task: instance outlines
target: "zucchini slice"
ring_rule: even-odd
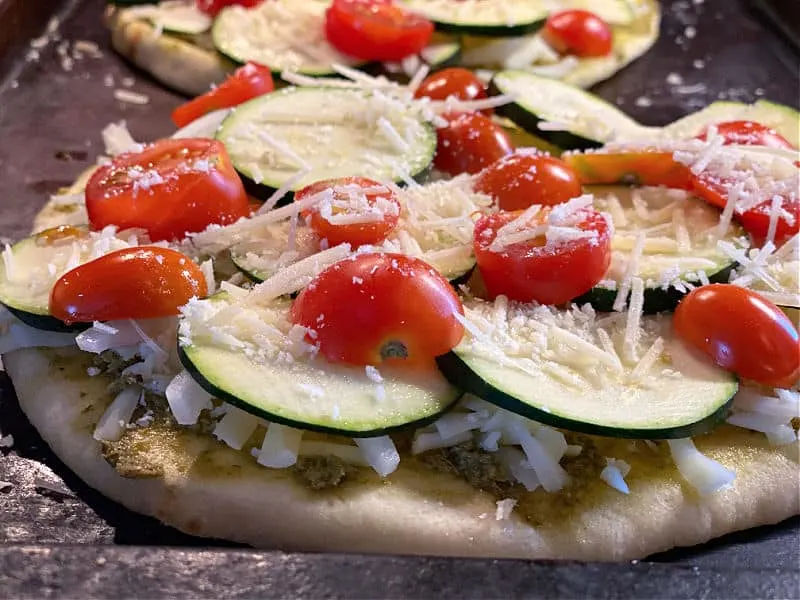
[[[508,118],[523,129],[554,144],[563,149],[582,149],[598,147],[618,136],[634,137],[643,127],[615,107],[595,95],[560,81],[521,71],[506,70],[497,73],[491,81],[492,93],[512,95],[516,100],[496,109],[497,113]]]
[[[63,226],[45,231],[20,241],[4,251],[0,272],[0,302],[22,321],[28,325],[43,330],[64,332],[85,329],[89,324],[68,325],[52,316],[49,309],[49,299],[53,285],[63,274],[97,256],[129,245],[113,237],[94,242],[86,227],[77,228],[69,226]]]
[[[259,417],[278,423],[302,429],[358,437],[374,437],[400,429],[433,421],[454,404],[462,394],[435,369],[413,375],[403,374],[384,368],[370,377],[367,368],[333,364],[320,357],[312,358],[297,356],[292,360],[286,359],[291,342],[286,338],[286,346],[278,346],[275,352],[259,355],[259,347],[250,342],[243,348],[234,348],[211,342],[211,336],[193,333],[191,343],[180,348],[181,361],[193,378],[209,393]],[[269,324],[286,334],[290,329],[289,316],[290,303],[279,301],[257,311],[257,319],[265,328]],[[209,301],[220,309],[238,312],[226,297],[219,295]],[[183,317],[181,327],[183,333],[187,318]],[[254,330],[251,340],[259,336]],[[227,319],[226,330],[232,326]]]
[[[311,76],[336,75],[331,65],[338,64],[356,66],[365,63],[340,53],[327,42],[324,31],[325,12],[328,3],[315,0],[271,0],[251,9],[236,5],[225,7],[214,20],[212,31],[213,42],[219,52],[238,64],[251,61],[270,66],[276,75],[285,70],[298,72]]]
[[[318,180],[350,176],[360,176],[403,183],[403,173],[415,178],[421,177],[430,169],[436,149],[436,135],[432,126],[419,116],[385,108],[374,101],[370,90],[323,87],[289,87],[242,104],[222,123],[216,137],[225,144],[235,168],[245,179],[251,194],[264,198],[285,184],[307,165],[310,169],[309,173],[289,186],[290,193]],[[386,128],[393,128],[406,142],[399,148],[386,133]]]
[[[422,14],[435,23],[437,30],[448,33],[495,37],[517,36],[535,31],[542,27],[549,12],[544,3],[537,0],[404,0],[402,2],[410,9]]]
[[[611,265],[602,281],[588,293],[574,301],[578,303],[590,302],[596,310],[611,311],[619,288],[625,276],[639,233],[645,234],[645,242],[635,275],[645,280],[645,313],[672,311],[689,290],[682,283],[700,285],[703,277],[712,282],[727,282],[736,263],[717,247],[716,229],[720,219],[720,211],[704,202],[679,191],[671,191],[660,188],[631,188],[610,186],[589,188],[595,195],[594,207],[610,215],[614,224]],[[722,239],[740,247],[748,247],[746,232],[733,221]]]
[[[503,298],[493,303],[470,301],[464,305],[469,327],[464,339],[452,352],[437,359],[440,368],[451,381],[485,400],[526,417],[551,426],[589,434],[632,439],[668,439],[689,437],[708,431],[724,419],[738,386],[734,376],[686,351],[671,331],[671,319],[664,316],[644,316],[634,340],[635,354],[626,351],[626,315],[597,319],[592,312],[575,307],[567,311],[540,306],[505,304]],[[604,347],[602,339],[606,335],[614,350]]]
[[[750,120],[773,128],[797,148],[800,143],[800,112],[791,107],[764,100],[760,100],[753,104],[726,101],[714,102],[703,109],[680,119],[663,128],[663,136],[670,139],[689,139],[695,137],[710,125],[727,121]]]

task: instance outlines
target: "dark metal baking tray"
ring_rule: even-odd
[[[673,550],[637,564],[596,565],[592,564],[257,552],[190,537],[108,501],[78,480],[51,452],[22,415],[7,377],[0,373],[0,433],[14,435],[14,447],[0,450],[0,480],[13,485],[0,487],[0,597],[146,597],[167,596],[210,597],[234,596],[291,597],[524,597],[800,597],[800,519],[731,535],[697,548]],[[171,131],[169,113],[182,99],[158,86],[112,54],[102,23],[103,0],[0,0],[0,236],[13,239],[26,234],[33,216],[49,194],[66,185],[102,151],[99,132],[107,122],[125,119],[137,139],[154,139]],[[752,101],[760,97],[796,106],[800,100],[798,54],[743,0],[679,0],[665,3],[662,36],[653,51],[595,90],[643,122],[662,125],[717,99]],[[43,34],[53,15],[63,21],[47,45],[31,53],[30,41]],[[142,106],[118,102],[112,94],[117,87],[148,95],[150,102]],[[98,43],[102,57],[79,51],[79,40]]]

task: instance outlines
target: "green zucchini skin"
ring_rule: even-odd
[[[69,325],[51,315],[44,315],[33,313],[6,305],[8,311],[26,325],[38,329],[48,331],[63,333],[77,333],[91,327],[92,323],[76,323]]]
[[[451,383],[456,384],[467,393],[471,393],[499,407],[546,425],[575,432],[604,437],[631,439],[647,439],[652,440],[685,438],[707,433],[727,418],[738,385],[733,386],[733,391],[727,401],[714,412],[699,421],[678,427],[646,429],[632,429],[612,427],[565,418],[536,408],[521,401],[488,383],[475,373],[456,353],[452,351],[437,358],[436,362],[440,370]]]
[[[673,286],[670,286],[665,290],[660,287],[646,287],[644,291],[644,314],[654,314],[662,312],[673,312],[686,294]],[[602,312],[612,312],[614,303],[616,299],[617,291],[598,286],[572,301],[580,305],[588,303],[596,310]],[[738,265],[732,263],[708,277],[710,283],[728,283],[732,270]]]
[[[522,129],[556,146],[561,150],[584,150],[602,147],[603,143],[565,131],[554,131],[540,130],[537,124],[543,120],[514,101],[494,108],[497,114],[509,119]],[[503,95],[501,91],[492,80],[488,92],[490,96]]]
[[[459,35],[467,35],[479,37],[515,37],[535,33],[544,26],[546,19],[536,21],[515,25],[472,25],[438,21],[433,20],[436,31],[443,33]]]
[[[258,409],[213,384],[197,368],[184,348],[178,342],[178,353],[181,364],[198,384],[206,391],[214,397],[229,403],[253,415],[275,423],[304,430],[356,438],[365,438],[382,436],[399,431],[426,426],[436,421],[456,404],[460,398],[462,394],[455,394],[454,400],[443,410],[419,420],[396,426],[365,431],[359,430],[355,431],[292,420]]]

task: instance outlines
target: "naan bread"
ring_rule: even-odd
[[[555,495],[542,491],[514,493],[518,504],[507,520],[495,520],[496,502],[501,496],[479,491],[458,476],[433,469],[421,459],[405,454],[398,470],[383,481],[369,469],[360,469],[337,488],[313,492],[287,470],[265,469],[246,451],[234,451],[209,435],[158,420],[153,427],[130,429],[123,440],[139,449],[136,469],[119,456],[118,472],[105,460],[100,443],[91,437],[96,424],[112,399],[107,378],[86,376],[92,357],[75,349],[26,349],[3,355],[3,363],[13,382],[23,411],[60,459],[90,486],[134,511],[155,517],[189,534],[225,539],[263,547],[299,550],[371,552],[492,557],[552,558],[608,561],[635,559],[677,546],[692,546],[727,533],[780,521],[800,513],[800,444],[772,448],[764,435],[727,425],[694,440],[700,450],[737,473],[733,488],[702,497],[680,477],[663,443],[655,451],[642,441],[584,438],[584,453],[625,460],[633,467],[627,478],[629,496],[612,489],[596,475],[577,468],[581,461],[564,465],[573,476],[571,485]],[[65,222],[68,214],[47,205],[37,219],[37,229]],[[71,191],[82,189],[80,180]]]
[[[109,7],[106,17],[106,23],[111,32],[111,42],[116,51],[167,87],[190,96],[196,96],[207,92],[212,84],[218,84],[237,66],[215,50],[208,33],[197,36],[181,36],[166,32],[158,33],[150,22],[137,17],[136,12],[130,9]],[[649,50],[658,39],[661,13],[660,5],[657,0],[636,0],[637,18],[627,26],[614,27],[614,48],[611,55],[605,57],[580,59],[577,67],[564,78],[567,83],[586,88],[610,77]]]
[[[258,547],[318,551],[342,551],[494,557],[552,558],[609,561],[635,559],[676,546],[695,545],[732,531],[778,522],[800,512],[798,446],[771,448],[763,435],[727,426],[696,440],[699,449],[737,472],[734,488],[701,498],[680,477],[664,450],[654,453],[644,443],[595,439],[602,454],[626,460],[633,466],[628,478],[631,495],[620,494],[597,477],[576,481],[569,494],[525,493],[508,520],[495,520],[495,496],[476,490],[458,477],[429,469],[417,460],[404,456],[399,470],[383,481],[366,469],[336,489],[315,492],[298,483],[288,471],[264,469],[248,454],[230,449],[210,436],[175,426],[136,429],[133,442],[146,449],[148,472],[133,471],[128,478],[119,475],[102,456],[100,444],[92,438],[93,428],[112,399],[102,377],[86,377],[89,357],[76,350],[25,349],[3,356],[3,362],[14,383],[22,409],[53,450],[84,482],[134,511],[153,516],[185,532],[246,543]]]

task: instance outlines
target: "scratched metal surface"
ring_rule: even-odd
[[[224,592],[232,572],[243,578],[236,595],[305,596],[402,596],[455,595],[468,582],[475,597],[539,595],[543,597],[596,596],[656,596],[666,589],[675,597],[709,596],[798,597],[800,560],[800,519],[731,535],[701,547],[662,554],[651,559],[671,566],[526,565],[510,562],[311,556],[236,552],[232,554],[193,550],[141,550],[139,546],[206,546],[209,541],[193,538],[128,511],[88,488],[60,463],[21,414],[8,378],[0,373],[0,434],[14,436],[13,447],[0,449],[0,596],[48,596],[156,595],[169,592],[213,596]],[[46,21],[40,17],[64,7],[64,21],[45,46],[32,53],[28,46],[0,46],[0,138],[0,236],[14,239],[26,234],[33,216],[49,194],[72,181],[101,152],[100,129],[110,121],[125,119],[136,139],[153,139],[170,132],[169,112],[181,99],[151,82],[112,53],[101,20],[103,0],[0,0],[2,21],[0,32],[25,27],[32,37],[42,34]],[[643,122],[661,125],[717,99],[751,100],[761,97],[796,106],[800,100],[798,55],[750,11],[744,0],[666,1],[662,36],[652,52],[609,81],[597,86],[596,91]],[[146,107],[122,103],[112,97],[115,87],[147,94],[151,101]],[[276,579],[252,579],[253,569],[275,569],[278,564],[292,567]],[[95,41],[103,56],[76,55],[76,40]],[[364,587],[357,576],[363,568],[384,582],[377,588]],[[9,2],[27,2],[39,19],[8,10]],[[131,582],[146,562],[148,575],[139,590]],[[25,545],[82,544],[82,549],[27,547]],[[432,568],[450,573],[444,583],[428,576]],[[534,577],[538,583],[535,590],[524,583]],[[399,577],[409,585],[404,589],[395,585]],[[110,588],[97,587],[111,578]],[[7,60],[13,50],[19,60]]]

